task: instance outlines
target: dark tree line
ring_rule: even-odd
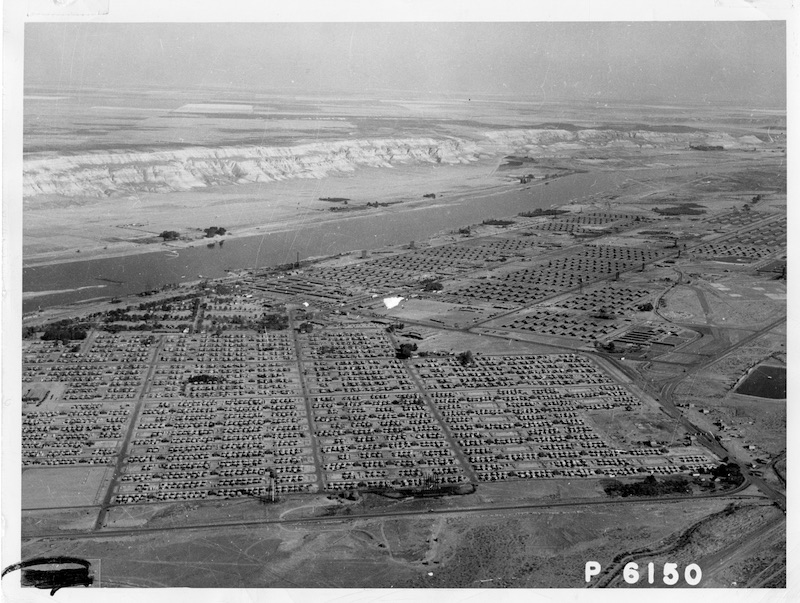
[[[432,278],[424,279],[419,283],[424,291],[438,291],[443,289],[443,286],[441,282],[437,280]]]
[[[462,366],[468,367],[472,367],[476,365],[473,354],[470,350],[461,353],[457,355],[457,359]]]
[[[82,340],[86,338],[89,329],[89,325],[79,323],[75,323],[69,320],[64,320],[47,325],[41,338],[43,340],[59,340],[63,342],[71,340]]]
[[[276,313],[274,314],[264,314],[257,323],[257,327],[260,329],[273,330],[283,330],[288,328],[289,324],[288,316],[284,314]]]
[[[225,228],[216,226],[212,226],[205,229],[205,237],[209,238],[213,237],[217,235],[223,235],[227,232]]]
[[[213,384],[222,382],[223,380],[221,377],[212,375],[203,374],[199,374],[188,378],[187,383],[192,384],[198,383],[205,384]]]
[[[669,494],[687,494],[691,492],[690,485],[687,479],[681,477],[673,479],[658,481],[655,476],[650,475],[640,482],[625,484],[615,480],[610,484],[605,486],[604,490],[608,495],[625,497],[632,496],[640,496],[644,497],[661,496]]]
[[[417,350],[418,348],[417,344],[403,343],[396,351],[397,358],[402,359],[407,359],[411,357],[413,352]]]

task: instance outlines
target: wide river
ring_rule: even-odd
[[[490,194],[478,193],[453,199],[431,201],[431,206],[408,208],[394,206],[390,214],[353,213],[345,219],[275,230],[254,236],[229,239],[223,245],[210,248],[199,242],[196,246],[172,252],[162,250],[119,257],[87,260],[23,268],[23,291],[41,293],[23,300],[23,312],[95,299],[127,295],[160,288],[165,285],[206,278],[223,277],[227,270],[262,268],[295,261],[298,251],[301,258],[317,257],[365,249],[369,250],[416,240],[423,240],[443,231],[450,231],[491,218],[513,217],[520,212],[562,204],[602,192],[612,192],[628,179],[638,179],[649,170],[574,174],[542,184]]]

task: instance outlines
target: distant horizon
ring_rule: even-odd
[[[25,41],[25,91],[37,87],[55,90],[173,90],[314,96],[374,97],[389,94],[426,99],[515,99],[524,102],[573,102],[681,106],[714,105],[786,108],[786,29],[784,21],[721,22],[439,23],[220,23],[170,24],[27,23]]]
[[[258,104],[258,97],[250,101],[240,99],[243,95],[251,94],[262,97],[332,100],[376,100],[389,103],[393,101],[412,102],[501,102],[511,104],[528,104],[551,105],[570,103],[595,106],[603,104],[637,107],[666,108],[706,107],[713,105],[752,110],[787,113],[787,106],[769,105],[750,106],[739,100],[672,100],[668,102],[656,99],[638,101],[616,97],[598,98],[542,98],[529,96],[482,93],[471,95],[467,93],[425,93],[400,89],[373,90],[361,92],[342,90],[315,91],[290,88],[269,90],[225,87],[218,90],[208,86],[188,87],[175,87],[164,84],[145,87],[133,86],[126,87],[122,86],[108,87],[92,86],[53,88],[45,84],[32,83],[26,85],[23,91],[23,98],[38,92],[55,95],[78,92],[145,93],[151,90],[161,92],[173,92],[177,93],[205,91],[210,94],[219,94],[219,102],[235,104]],[[235,95],[239,99],[225,98],[225,94]],[[213,103],[211,99],[203,99],[207,103]]]

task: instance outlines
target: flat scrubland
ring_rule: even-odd
[[[686,501],[664,504],[613,505],[529,511],[503,511],[474,514],[427,515],[422,517],[353,519],[309,525],[297,524],[231,527],[220,530],[184,530],[85,538],[67,543],[54,540],[32,540],[23,545],[23,556],[68,554],[103,560],[99,582],[101,586],[182,586],[220,588],[325,588],[348,587],[374,588],[403,587],[497,588],[508,587],[539,588],[583,588],[585,561],[593,560],[608,568],[620,553],[675,548],[665,559],[683,565],[724,553],[728,533],[740,538],[757,534],[780,521],[780,513],[768,507],[743,503],[730,514],[706,522],[707,517],[725,511],[729,504],[723,501]],[[776,542],[770,540],[752,546],[749,565],[739,567],[738,580],[743,587],[759,573]],[[708,563],[703,586],[731,586],[721,582],[732,573],[729,567]],[[687,542],[678,542],[682,534],[699,523],[701,527]],[[645,563],[654,558],[643,551],[637,559]]]

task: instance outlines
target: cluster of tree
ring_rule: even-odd
[[[269,314],[265,314],[258,320],[257,325],[258,329],[275,330],[284,330],[288,328],[289,324],[289,320],[287,315],[283,313],[273,313]]]
[[[642,304],[639,304],[636,306],[638,310],[644,312],[653,310],[653,304],[650,302],[646,302]]]
[[[142,321],[146,322],[158,319],[159,317],[151,312],[147,311],[139,314],[131,313],[130,307],[125,308],[118,308],[110,310],[105,314],[105,318],[106,322],[137,322]],[[170,310],[161,310],[165,312]]]
[[[424,193],[423,198],[435,199],[436,197],[437,196],[433,193],[428,193],[430,194],[425,194]]]
[[[128,306],[124,308],[116,308],[109,310],[105,313],[105,317],[107,321],[125,320],[129,320],[128,314],[131,310],[131,306]]]
[[[137,310],[144,310],[159,309],[166,312],[172,310],[172,306],[171,304],[190,299],[199,299],[197,293],[192,293],[190,294],[182,295],[171,297],[167,299],[149,302],[143,302],[137,305]]]
[[[437,350],[431,351],[419,351],[418,354],[419,357],[449,357],[450,353],[445,351]]]
[[[732,462],[724,463],[723,463],[711,470],[711,474],[716,478],[718,477],[724,483],[736,486],[740,484],[744,481],[744,477],[738,464]]]
[[[205,237],[209,238],[213,237],[217,235],[223,235],[227,232],[225,228],[216,226],[212,226],[204,229]]]
[[[467,367],[471,367],[476,365],[473,354],[470,350],[461,353],[457,355],[457,359],[461,365]]]
[[[606,307],[600,307],[592,316],[593,318],[602,319],[609,319],[613,318],[613,314],[609,313]]]
[[[218,283],[213,285],[213,292],[217,295],[222,296],[226,295],[230,295],[234,293],[234,288],[230,285],[222,283]]]
[[[288,263],[282,264],[275,265],[277,266],[272,267],[271,272],[286,272],[291,271],[296,269],[300,266],[300,262],[292,262]]]
[[[52,341],[59,340],[65,343],[70,340],[82,340],[86,338],[90,326],[86,324],[73,322],[72,320],[67,319],[46,325],[43,335],[41,337],[42,340]]]
[[[762,198],[762,194],[758,194],[751,198],[751,203],[754,204],[758,203]],[[749,204],[744,204],[743,209],[743,210],[748,211],[751,209]]]
[[[242,315],[229,315],[224,317],[216,317],[220,320],[213,322],[223,322],[237,325],[241,326],[245,328],[257,328],[256,324],[246,318]]]
[[[610,353],[613,353],[616,349],[616,347],[613,341],[612,341],[605,344],[604,344],[600,342],[596,342],[595,345],[599,348]]]
[[[165,230],[158,235],[165,240],[163,241],[176,240],[181,236],[177,231],[171,231]]]
[[[484,225],[507,226],[516,223],[512,220],[502,219],[488,219],[483,221]]]
[[[428,278],[421,281],[420,284],[424,291],[438,291],[443,289],[443,286],[441,282],[432,278]]]
[[[624,484],[616,480],[605,486],[604,491],[611,496],[620,496],[624,497],[633,496],[640,496],[644,497],[661,496],[671,494],[687,494],[691,492],[691,488],[689,482],[683,477],[672,478],[659,481],[655,476],[650,475],[640,482]]]
[[[322,201],[333,202],[342,202],[346,204],[349,200],[348,198],[338,197],[321,197],[318,199]]]
[[[703,206],[697,205],[697,204],[686,203],[676,206],[667,207],[662,209],[655,207],[651,210],[660,215],[666,216],[689,215],[700,215],[706,213],[704,209],[697,209]]]
[[[558,215],[562,214],[569,213],[568,210],[550,209],[545,209],[537,208],[532,211],[522,212],[518,214],[521,217],[537,217],[551,215]]]
[[[689,146],[691,150],[708,151],[723,151],[724,147],[720,145],[695,144],[690,144]]]
[[[353,206],[343,207],[336,206],[328,208],[328,211],[335,212],[341,212],[357,210],[363,210],[373,206],[368,203],[362,206],[360,205]],[[347,205],[347,201],[343,201],[344,205]],[[378,206],[377,201],[374,206],[376,207]]]
[[[124,324],[113,323],[101,325],[100,328],[104,331],[111,333],[115,333],[127,331],[138,331],[159,330],[165,327],[159,321],[154,323]],[[174,329],[175,330],[181,331],[189,325],[182,325]]]
[[[201,383],[202,384],[210,384],[219,383],[223,381],[222,377],[212,375],[202,374],[194,375],[188,378],[186,382],[189,384]]]
[[[413,352],[417,350],[418,347],[417,344],[403,343],[396,351],[396,357],[400,359],[407,359],[411,357]]]

